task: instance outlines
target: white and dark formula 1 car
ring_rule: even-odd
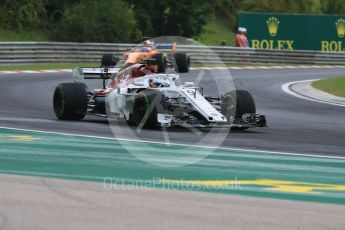
[[[135,64],[126,68],[122,69],[110,67],[92,68],[80,68],[75,70],[73,75],[74,83],[63,83],[58,85],[55,90],[53,98],[53,106],[56,117],[62,120],[78,120],[83,119],[86,114],[124,120],[139,127],[168,127],[172,126],[195,127],[229,127],[237,129],[245,129],[253,127],[262,127],[266,126],[266,119],[264,115],[256,114],[256,109],[254,101],[252,97],[247,91],[239,90],[225,94],[220,98],[213,98],[202,94],[193,82],[186,82],[182,85],[176,83],[180,75],[165,73],[156,73],[149,62],[145,64]],[[97,78],[103,79],[103,88],[99,89],[89,90],[84,83],[84,79],[93,78]]]

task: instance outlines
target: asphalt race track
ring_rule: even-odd
[[[256,101],[257,112],[267,116],[269,128],[257,128],[244,131],[230,131],[220,129],[213,132],[173,128],[166,130],[156,129],[137,132],[136,128],[121,124],[110,127],[107,119],[89,116],[81,121],[61,121],[56,119],[52,107],[52,96],[56,85],[63,82],[72,82],[71,73],[0,75],[0,229],[176,229],[342,229],[344,225],[345,199],[344,167],[345,163],[345,108],[301,99],[282,91],[281,86],[285,83],[302,80],[344,76],[344,68],[300,69],[287,69],[235,70],[230,71],[237,89],[245,89],[251,92]],[[206,70],[199,84],[211,95],[216,92],[210,72],[225,70]],[[181,76],[182,81],[195,81],[203,70],[194,70]],[[203,156],[194,163],[175,167],[169,165],[196,156]],[[101,82],[91,79],[88,83],[89,88],[101,87]],[[50,132],[34,132],[30,129]],[[153,163],[165,163],[164,167]],[[77,134],[64,136],[60,133]],[[207,149],[215,149],[211,154]]]
[[[285,152],[334,156],[345,156],[345,123],[344,116],[345,108],[299,99],[287,94],[281,90],[281,85],[285,83],[300,80],[344,76],[344,69],[335,69],[292,69],[248,70],[231,70],[237,89],[245,89],[251,92],[256,102],[257,112],[267,116],[269,128],[257,128],[244,131],[234,131],[227,134],[220,146],[227,147]],[[0,126],[78,134],[112,137],[114,136],[109,127],[107,120],[91,116],[87,116],[84,120],[79,122],[71,121],[60,121],[56,119],[52,110],[52,96],[55,86],[60,83],[72,81],[70,73],[57,74],[27,74],[19,76],[5,75],[0,75],[0,90],[2,97],[0,109]],[[168,133],[170,142],[203,145],[211,144],[206,141],[211,140],[214,134],[207,132],[195,133],[187,130],[171,129]],[[142,130],[138,137],[142,140],[166,142],[160,130]],[[121,132],[116,134],[116,138],[131,138],[131,134],[135,128],[131,127],[128,132],[122,127]],[[198,74],[198,70],[194,70],[182,76],[183,81],[193,81]],[[92,80],[88,82],[90,88],[102,86],[98,80]],[[208,135],[204,142],[199,141],[204,135]],[[207,84],[203,79],[200,84]]]

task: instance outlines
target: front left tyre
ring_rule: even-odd
[[[54,92],[53,99],[53,106],[54,112],[57,118],[61,120],[79,120],[83,119],[86,114],[87,110],[87,102],[88,104],[87,95],[87,88],[85,84],[81,83],[62,83],[57,86]]]
[[[147,128],[151,129],[157,127],[158,123],[157,114],[162,113],[167,113],[167,103],[164,95],[160,91],[148,90],[143,90],[135,97],[133,105],[132,122],[134,125],[144,127],[142,128]]]

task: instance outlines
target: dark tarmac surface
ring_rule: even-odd
[[[168,130],[167,135],[160,130],[142,130],[138,135],[135,128],[124,125],[110,129],[107,120],[91,116],[87,116],[83,121],[60,121],[56,119],[52,107],[52,95],[56,85],[63,82],[72,82],[71,73],[27,74],[19,76],[11,75],[0,75],[0,90],[2,97],[0,104],[0,126],[78,134],[143,140],[150,141],[158,141],[199,145],[213,145],[226,147],[297,153],[336,156],[345,156],[345,108],[305,100],[291,96],[281,90],[281,85],[288,82],[302,80],[340,76],[344,76],[344,69],[310,69],[281,69],[259,70],[231,70],[231,74],[234,80],[237,89],[246,89],[252,94],[256,102],[257,112],[267,116],[269,128],[256,128],[243,131],[233,131],[229,133],[225,130],[220,130],[216,132],[197,132],[175,128]],[[203,75],[200,85],[204,87],[207,92],[211,94],[215,92],[213,78],[207,70]],[[194,81],[199,75],[199,70],[193,70],[189,73],[181,76],[182,81]],[[91,80],[86,82],[90,88],[101,87],[101,82],[97,80]],[[211,70],[214,76],[218,75],[223,75],[222,70]],[[216,138],[221,141],[214,141]]]

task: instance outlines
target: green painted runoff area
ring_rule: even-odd
[[[221,193],[295,200],[345,204],[345,160],[297,155],[286,155],[270,153],[219,148],[211,149],[201,147],[139,142],[66,135],[0,128],[0,173],[22,175],[100,182],[109,186],[113,183],[136,186],[138,185],[161,188]],[[178,167],[168,167],[195,158],[197,156],[203,158],[195,163]]]

